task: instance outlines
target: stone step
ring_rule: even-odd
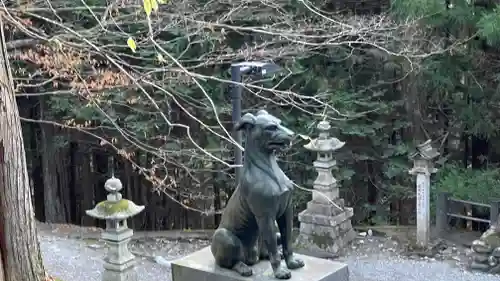
[[[305,252],[310,253],[314,256],[321,257],[334,257],[339,255],[343,249],[351,243],[355,239],[357,235],[356,231],[352,228],[340,233],[334,238],[329,237],[325,235],[310,234],[302,233],[296,238],[294,245],[295,251],[300,252]]]
[[[344,221],[350,219],[353,215],[353,208],[344,208],[344,212],[341,213],[334,216],[329,216],[318,214],[312,213],[307,209],[300,213],[299,212],[298,218],[299,222],[304,223],[308,223],[317,225],[334,226],[338,225]]]
[[[335,206],[331,205],[333,204],[328,204],[318,203],[314,201],[309,201],[307,204],[307,210],[311,213],[319,214],[327,216],[334,216],[339,214],[343,212],[345,207],[344,200],[342,199],[338,199],[333,202],[342,209],[341,210]]]
[[[326,235],[330,237],[335,238],[339,236],[340,234],[348,231],[353,228],[350,220],[347,220],[343,222],[336,226],[330,226],[318,225],[307,223],[301,223],[299,233],[304,234],[311,235],[315,234],[316,235]]]
[[[319,190],[315,188],[315,189],[312,190],[312,198],[314,202],[320,203],[327,204],[331,201],[335,201],[335,200],[339,199],[339,192],[338,188],[331,189],[325,190]]]

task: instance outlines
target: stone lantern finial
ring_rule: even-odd
[[[111,178],[106,181],[104,186],[107,191],[111,193],[118,192],[124,187],[119,179],[112,176]]]
[[[330,124],[328,121],[324,120],[318,123],[317,128],[319,132],[319,138],[322,139],[327,139],[329,135],[329,131],[331,128]]]

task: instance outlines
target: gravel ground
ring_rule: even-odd
[[[469,272],[459,266],[460,262],[441,261],[434,259],[408,258],[397,254],[394,245],[389,247],[376,241],[355,244],[348,255],[338,260],[348,263],[351,273],[351,281],[472,281],[496,281],[500,280],[499,276]],[[94,240],[80,240],[48,235],[41,235],[40,241],[46,268],[50,274],[66,281],[100,281],[100,274],[102,270],[102,261],[105,251],[105,247],[101,242]],[[155,263],[153,258],[160,256],[167,260],[173,260],[208,245],[206,241],[194,240],[190,242],[180,242],[155,239],[148,241],[137,241],[131,244],[131,250],[139,256],[138,271],[141,280],[170,280],[170,271],[168,267]]]
[[[500,280],[498,276],[486,274],[469,272],[441,261],[431,261],[411,260],[398,257],[384,256],[372,256],[361,258],[351,257],[346,259],[350,269],[351,281],[443,281],[496,281]]]
[[[84,242],[77,240],[73,240],[57,237],[40,237],[40,244],[46,270],[53,276],[65,281],[101,281],[100,276],[103,269],[102,260],[104,253],[88,247]],[[138,265],[140,272],[141,280],[158,280],[158,276],[162,276],[168,274],[165,268],[158,264],[149,262],[142,258]]]

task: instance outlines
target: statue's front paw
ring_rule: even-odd
[[[252,270],[249,266],[242,262],[238,262],[233,268],[234,271],[238,272],[241,276],[245,277],[249,277],[249,276],[253,275],[253,271]]]
[[[291,277],[291,272],[287,269],[282,266],[280,266],[274,273],[275,278],[280,279],[290,279]]]
[[[304,266],[304,262],[300,259],[296,258],[292,256],[286,259],[286,264],[289,269],[296,269],[300,268]]]

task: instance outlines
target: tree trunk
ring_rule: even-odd
[[[2,16],[0,16],[0,138],[0,255],[3,262],[0,266],[0,281],[42,281],[46,278],[38,241],[35,221],[26,163],[26,157],[18,110],[16,102],[11,72],[6,51]]]
[[[52,125],[46,124],[41,124],[41,152],[42,174],[44,186],[45,217],[45,222],[50,223],[66,223],[65,211],[63,205],[63,200],[59,191],[60,187],[60,181],[59,179],[60,175],[57,170],[57,162],[61,161],[54,144],[54,129]],[[41,112],[46,109],[43,108],[43,101],[40,102]]]

